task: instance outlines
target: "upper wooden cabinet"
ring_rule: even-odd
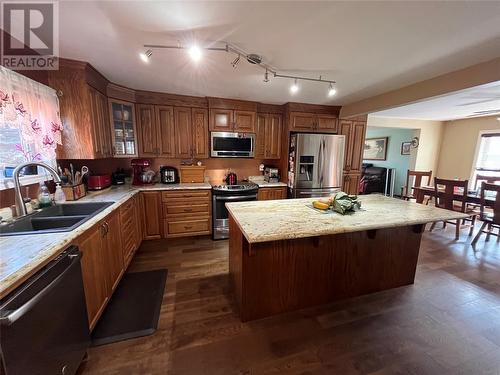
[[[142,157],[152,157],[159,156],[160,150],[158,146],[159,135],[155,113],[155,109],[153,105],[149,105],[139,104],[137,107],[137,126],[139,146],[139,155]]]
[[[257,114],[256,136],[255,157],[267,159],[280,159],[281,155],[282,131],[282,116],[278,114]]]
[[[175,141],[174,108],[171,106],[155,106],[157,143],[158,152],[158,156],[166,157],[171,158],[175,157]]]
[[[234,113],[234,126],[233,128],[235,132],[247,132],[254,133],[255,129],[256,113],[251,111],[235,110]]]
[[[354,120],[342,120],[340,122],[340,134],[345,135],[346,139],[345,142],[345,156],[344,171],[347,173],[360,173],[363,155],[364,143],[366,127],[366,122]]]
[[[328,133],[338,133],[338,124],[337,117],[333,115],[322,114],[318,114],[303,112],[290,112],[289,119],[289,130],[292,131],[313,132]]]
[[[233,131],[233,110],[221,109],[210,109],[210,116],[209,129],[212,131],[222,131],[228,132]]]
[[[61,59],[59,70],[48,71],[47,84],[58,92],[61,120],[63,125],[62,140],[62,145],[57,147],[57,159],[94,159],[112,157],[111,138],[106,90],[107,80],[103,77],[89,64],[82,62]]]
[[[135,157],[138,155],[137,146],[137,137],[135,115],[135,107],[133,103],[113,99],[109,99],[109,115],[111,123],[111,142],[114,157]]]
[[[137,106],[137,126],[139,145],[139,155],[143,157],[191,158],[197,158],[199,159],[208,157],[208,111],[204,109],[184,107],[161,106],[157,106],[146,104],[141,104]]]

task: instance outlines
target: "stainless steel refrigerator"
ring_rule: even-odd
[[[288,182],[289,189],[292,197],[296,198],[317,197],[328,196],[341,190],[343,173],[345,142],[345,136],[340,135],[316,134],[299,133],[291,135],[289,153]]]

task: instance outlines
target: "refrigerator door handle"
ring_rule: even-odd
[[[323,145],[322,138],[319,143],[318,158],[318,178],[319,186],[322,187],[323,185],[323,157],[324,159],[323,150]]]

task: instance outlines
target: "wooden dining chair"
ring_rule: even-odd
[[[461,181],[459,180],[451,180],[434,178],[435,202],[435,207],[469,214],[469,218],[463,219],[463,222],[470,221],[470,225],[469,236],[472,236],[476,217],[480,213],[467,206],[468,184],[468,180]],[[453,221],[443,221],[443,228],[445,228],[447,223],[451,224],[456,226],[455,239],[459,239],[461,224],[462,226],[462,219],[458,219]],[[463,194],[460,194],[458,198],[455,197],[455,189],[463,189]],[[436,222],[431,225],[430,232],[434,229]]]
[[[482,233],[487,233],[486,241],[488,241],[491,235],[497,236],[497,242],[500,241],[500,186],[492,183],[487,183],[483,182],[481,187],[480,200],[480,219],[483,223],[479,231],[476,235],[471,244],[475,246]],[[492,206],[493,212],[489,212],[485,211],[486,206],[490,206],[492,205],[487,205],[485,199],[487,192],[496,192],[496,197]],[[494,229],[499,229],[497,234],[493,233]],[[487,230],[484,229],[488,226]]]
[[[496,182],[500,182],[500,176],[495,176],[479,175],[480,174],[476,175],[474,186],[474,190],[477,190],[479,181],[480,182],[485,182],[489,184],[495,184]]]
[[[406,185],[401,188],[401,198],[405,200],[415,199],[414,195],[413,188],[422,186],[422,179],[427,176],[427,184],[430,185],[432,180],[431,181],[432,175],[432,171],[423,171],[407,170]],[[410,186],[410,178],[414,176],[413,183]]]

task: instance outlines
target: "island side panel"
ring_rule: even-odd
[[[238,307],[241,312],[242,302],[242,265],[243,243],[245,242],[248,247],[246,240],[231,214],[229,212],[229,273],[230,279],[235,295]]]
[[[243,321],[257,319],[285,312],[327,303],[347,298],[412,284],[415,276],[421,237],[422,225],[411,226],[323,236],[299,239],[250,244],[252,252],[241,251],[242,259],[241,281],[240,316]]]

